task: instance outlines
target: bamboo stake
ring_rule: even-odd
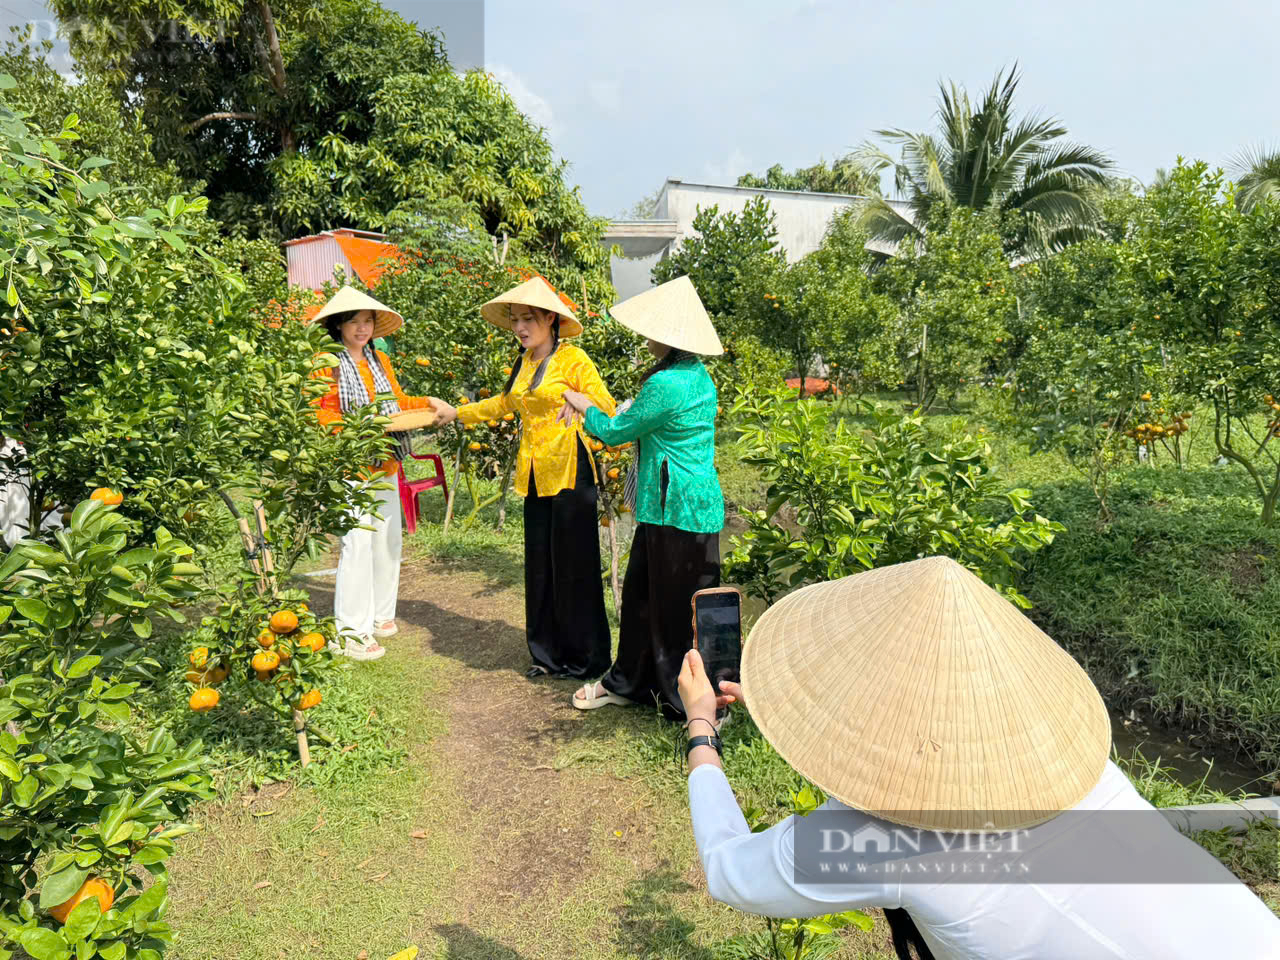
[[[619,551],[616,532],[617,518],[612,508],[612,504],[603,482],[605,475],[600,466],[594,453],[590,454],[597,481],[597,488],[604,507],[605,515],[610,521],[608,528],[610,544],[611,564],[610,574],[611,588],[615,605],[615,612],[621,617],[621,596],[618,578]]]
[[[267,525],[264,508],[260,501],[254,501],[255,516],[258,529],[258,549],[261,555],[261,569],[259,583],[259,591],[262,595],[273,591],[272,581],[275,570],[271,551],[266,541]],[[293,726],[297,739],[300,766],[304,768],[309,765],[311,761],[307,731],[307,723],[305,715],[295,707],[292,711]]]
[[[293,709],[293,715],[294,729],[297,736],[297,741],[301,767],[305,768],[311,762],[307,734],[307,725],[305,717],[301,710]]]
[[[450,483],[445,515],[441,533],[447,534],[453,514],[462,453],[461,446],[456,452],[453,470],[453,475]]]

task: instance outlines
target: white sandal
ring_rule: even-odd
[[[623,705],[633,705],[633,701],[610,692],[599,682],[592,682],[581,687],[572,695],[571,702],[574,707],[581,710],[590,710],[610,704]],[[600,696],[596,694],[597,685],[603,692]],[[579,696],[586,691],[586,697]]]

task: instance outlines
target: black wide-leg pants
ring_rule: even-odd
[[[691,599],[696,590],[720,586],[719,533],[693,533],[668,526],[642,523],[637,526],[622,590],[622,613],[618,654],[613,666],[601,682],[608,691],[643,704],[658,703],[667,719],[683,721],[684,714],[677,688],[677,680],[685,654],[692,646],[693,635]]]
[[[609,667],[611,638],[604,600],[598,536],[597,491],[587,450],[579,441],[575,485],[552,496],[537,496],[535,480],[531,471],[528,496],[524,500],[526,632],[533,663],[551,674],[594,679]]]

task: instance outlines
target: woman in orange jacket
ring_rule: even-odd
[[[465,424],[496,419],[512,412],[521,415],[522,429],[515,474],[516,491],[524,497],[526,629],[532,664],[526,674],[596,679],[608,668],[611,658],[611,638],[605,609],[598,537],[596,473],[580,423],[570,426],[557,422],[566,389],[584,393],[611,416],[616,406],[593,363],[582,349],[562,341],[580,335],[583,326],[544,278],[535,277],[482,306],[482,314],[489,323],[512,332],[520,343],[520,355],[501,394],[457,408],[436,400],[440,423],[449,423],[455,416]]]
[[[341,653],[358,660],[376,660],[386,653],[377,640],[397,633],[395,619],[402,545],[400,500],[396,478],[400,460],[409,454],[407,436],[397,436],[397,456],[371,467],[370,473],[390,479],[390,489],[377,491],[377,512],[360,517],[360,525],[343,536],[334,596],[334,611],[340,632],[349,635]],[[381,414],[391,416],[402,411],[431,408],[440,402],[428,397],[410,397],[402,391],[387,355],[373,348],[373,338],[391,334],[404,323],[401,315],[350,286],[344,286],[315,317],[344,349],[336,351],[340,366],[319,371],[317,375],[333,380],[329,392],[318,401],[318,418],[323,425],[340,425],[343,415],[378,400]]]

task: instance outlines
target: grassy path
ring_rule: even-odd
[[[175,860],[171,919],[179,933],[177,954],[182,960],[308,958],[312,960],[381,960],[413,943],[424,957],[468,960],[661,957],[713,960],[713,945],[760,924],[708,899],[688,826],[687,805],[677,770],[635,760],[635,744],[652,735],[655,721],[646,711],[607,709],[585,715],[568,707],[571,682],[526,680],[522,600],[519,591],[461,563],[406,563],[402,580],[400,634],[388,641],[389,655],[361,668],[361,680],[376,685],[380,706],[405,732],[408,759],[398,768],[353,784],[309,786],[276,783],[204,809],[203,828]],[[884,932],[881,924],[874,935],[840,952],[847,960],[889,956],[872,947]],[[318,608],[331,603],[328,586],[312,591]]]

